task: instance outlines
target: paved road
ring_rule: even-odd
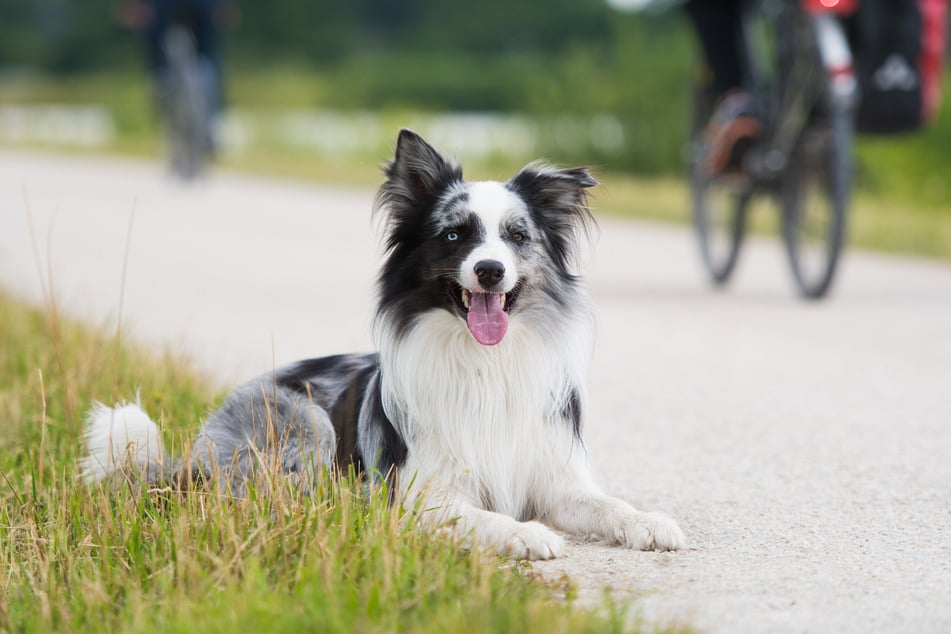
[[[593,544],[573,543],[568,558],[535,566],[545,575],[571,574],[585,598],[596,598],[604,585],[637,598],[636,609],[649,622],[687,623],[710,632],[951,632],[951,266],[850,252],[832,300],[815,306],[795,300],[778,245],[768,241],[751,243],[734,286],[726,293],[712,292],[701,279],[690,234],[677,228],[601,219],[601,236],[588,257],[587,272],[601,315],[600,338],[591,381],[593,415],[586,433],[591,459],[606,488],[646,509],[664,510],[681,521],[691,547],[675,554],[635,553]],[[366,349],[377,241],[368,216],[373,192],[221,175],[198,187],[176,187],[152,165],[54,158],[0,152],[0,284],[36,301],[41,295],[27,227],[24,192],[61,307],[75,315],[105,325],[117,314],[125,236],[135,200],[123,319],[134,337],[185,352],[226,384],[265,369],[302,356]]]

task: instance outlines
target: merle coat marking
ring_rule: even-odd
[[[218,482],[219,487],[240,496],[257,473],[276,470],[304,486],[320,468],[353,466],[376,477],[390,477],[401,504],[423,503],[423,523],[450,530],[458,539],[518,557],[551,558],[564,552],[564,539],[552,530],[605,540],[638,549],[676,549],[684,542],[680,528],[662,514],[639,512],[625,502],[602,493],[589,473],[582,436],[587,401],[586,374],[593,343],[593,310],[575,269],[575,252],[591,221],[585,191],[598,183],[586,169],[557,169],[532,163],[507,182],[465,182],[461,169],[412,132],[403,130],[377,197],[376,212],[384,228],[385,261],[379,274],[374,329],[380,352],[326,357],[302,361],[255,379],[234,392],[201,428],[187,460],[175,462],[164,457],[157,428],[136,404],[111,409],[98,404],[91,413],[84,466],[87,480],[97,480],[133,466],[151,480],[176,480],[185,475]]]

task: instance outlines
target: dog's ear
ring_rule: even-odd
[[[394,159],[386,165],[384,169],[387,179],[380,192],[381,202],[414,205],[431,203],[451,184],[462,179],[462,170],[458,164],[446,158],[416,133],[408,129],[402,129],[399,134]]]
[[[507,187],[522,198],[545,231],[550,252],[561,264],[566,264],[573,253],[575,238],[579,230],[587,232],[594,221],[588,206],[587,190],[600,184],[586,168],[557,169],[538,163],[531,163],[508,182]]]
[[[510,188],[523,197],[529,205],[559,213],[574,213],[587,211],[587,202],[586,189],[599,185],[598,181],[592,176],[587,168],[583,167],[567,169],[557,169],[537,163],[532,163],[521,170],[509,183]]]

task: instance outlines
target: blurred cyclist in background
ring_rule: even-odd
[[[169,62],[165,48],[166,34],[172,25],[184,28],[192,37],[196,53],[206,71],[211,88],[208,107],[213,120],[221,111],[223,99],[221,68],[218,43],[219,30],[226,23],[230,6],[227,0],[122,0],[118,8],[118,19],[123,26],[141,32],[144,36],[146,48],[146,59],[156,87],[157,99],[162,99],[163,78]]]

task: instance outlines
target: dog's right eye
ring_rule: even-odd
[[[445,240],[451,242],[457,241],[461,237],[457,231],[449,231],[444,234]]]

